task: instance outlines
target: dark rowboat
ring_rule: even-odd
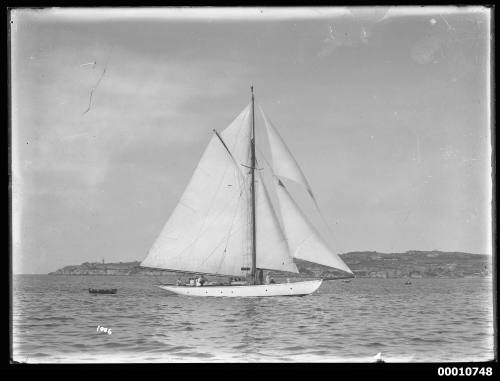
[[[89,293],[96,294],[116,294],[117,290],[116,288],[110,289],[95,289],[89,288]]]

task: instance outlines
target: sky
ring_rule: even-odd
[[[70,9],[15,9],[11,15],[11,87],[12,259],[13,273],[45,273],[70,265],[103,260],[107,262],[142,260],[172,212],[215,129],[223,130],[250,101],[249,85],[254,85],[257,100],[287,143],[311,185],[334,240],[337,253],[352,251],[400,252],[410,250],[439,250],[491,254],[491,153],[489,69],[490,13],[485,7],[395,8],[332,8],[212,8]]]

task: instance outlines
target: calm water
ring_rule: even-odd
[[[13,314],[13,347],[15,360],[31,362],[142,362],[195,361],[271,362],[280,361],[371,362],[374,355],[381,351],[386,361],[403,362],[477,361],[493,359],[492,279],[414,279],[411,285],[404,285],[404,279],[355,279],[350,284],[339,281],[325,282],[315,294],[304,297],[238,299],[177,297],[154,286],[155,277],[14,275]],[[117,295],[90,295],[87,287],[118,287]],[[98,325],[112,329],[112,335],[97,332]]]

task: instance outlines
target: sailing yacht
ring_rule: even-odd
[[[267,135],[272,158],[269,168],[261,168],[266,158],[256,154],[255,113],[255,102],[253,88],[251,86],[251,101],[229,126],[219,133],[216,129],[176,207],[140,266],[197,274],[220,275],[244,278],[248,281],[241,285],[206,285],[202,286],[158,285],[163,289],[180,295],[206,297],[243,297],[302,296],[311,294],[319,288],[323,279],[283,283],[259,284],[259,272],[265,270],[299,274],[294,258],[330,267],[352,276],[352,272],[339,256],[333,252],[300,208],[285,185],[285,179],[300,185],[317,206],[313,192],[298,164],[278,132],[260,107]],[[263,170],[268,170],[279,206],[274,206],[269,193],[270,186],[265,184]]]

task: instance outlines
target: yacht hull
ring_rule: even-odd
[[[249,285],[227,286],[173,286],[163,285],[157,286],[163,289],[179,295],[201,297],[260,297],[283,296],[302,296],[311,294],[319,288],[323,279],[317,280],[288,283],[279,283],[263,285]]]

